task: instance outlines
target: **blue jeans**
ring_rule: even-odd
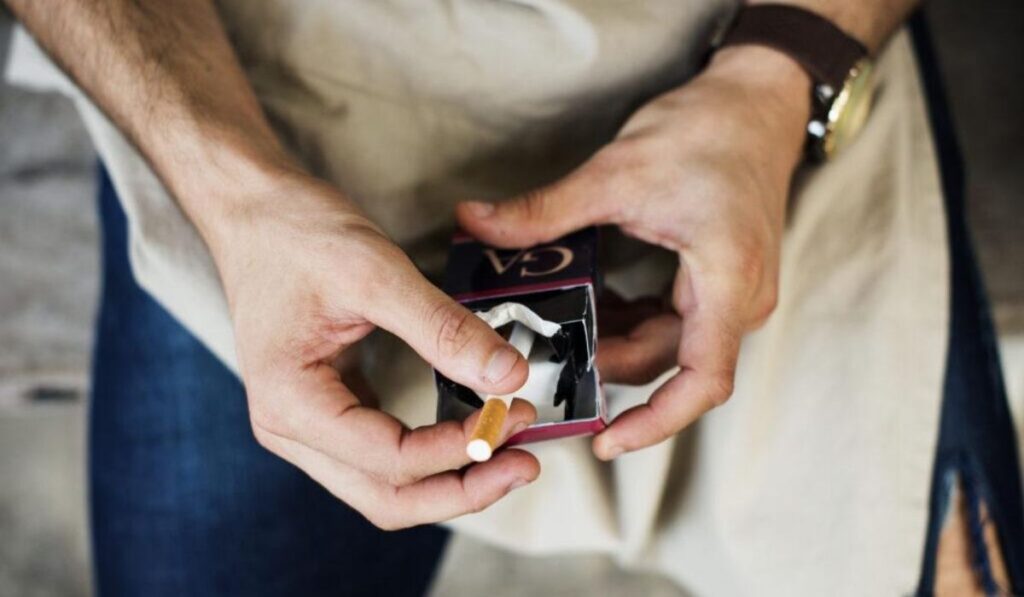
[[[972,566],[986,594],[997,594],[989,555],[982,536],[982,502],[986,507],[998,533],[1013,595],[1024,595],[1024,501],[1016,436],[1005,393],[995,331],[966,221],[964,168],[925,19],[919,11],[911,20],[910,26],[927,99],[931,126],[936,141],[947,217],[951,270],[951,320],[942,411],[931,486],[930,513],[918,595],[932,594],[939,534],[949,513],[951,489],[959,482],[966,504]]]
[[[89,443],[90,504],[97,593],[101,595],[200,597],[213,596],[422,595],[428,587],[447,540],[448,531],[432,526],[390,533],[380,531],[293,466],[264,450],[252,437],[244,389],[238,379],[137,285],[129,269],[125,217],[107,175],[101,170],[99,204],[103,233],[103,286],[94,357]]]

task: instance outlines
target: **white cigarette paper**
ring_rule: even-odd
[[[486,312],[476,314],[493,328],[497,328],[513,322],[508,342],[528,360],[537,333],[549,338],[560,330],[560,325],[543,319],[531,310],[520,303],[507,302],[498,305]],[[473,460],[479,462],[489,460],[494,450],[512,400],[520,392],[498,396],[477,394],[484,400],[485,405],[467,447],[467,454]],[[491,402],[500,402],[505,408]]]

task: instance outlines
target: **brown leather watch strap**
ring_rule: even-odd
[[[778,4],[759,4],[743,7],[719,47],[746,44],[757,44],[772,47],[792,57],[805,68],[817,84],[829,84],[835,92],[842,88],[845,78],[855,63],[868,54],[864,45],[844,32],[828,20],[810,11],[794,6]]]

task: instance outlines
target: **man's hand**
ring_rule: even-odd
[[[426,281],[406,256],[338,192],[304,174],[280,146],[236,58],[211,0],[5,0],[51,54],[143,153],[206,241],[216,261],[232,309],[238,352],[256,438],[267,448],[295,464],[380,527],[393,528],[437,521],[485,508],[513,488],[538,477],[537,459],[523,451],[507,450],[486,463],[467,467],[465,448],[475,417],[463,424],[447,423],[411,430],[372,406],[373,397],[360,390],[350,347],[377,326],[396,334],[449,377],[481,392],[508,393],[523,385],[527,364],[493,330]],[[517,400],[507,417],[505,437],[535,418],[530,404]]]
[[[647,383],[677,363],[681,371],[656,390],[647,403],[624,412],[593,443],[594,452],[603,459],[655,444],[678,432],[731,395],[741,336],[768,318],[776,303],[780,244],[790,177],[799,159],[809,107],[810,81],[796,63],[772,50],[753,46],[722,50],[708,69],[687,85],[659,97],[634,114],[617,138],[566,178],[536,192],[495,205],[473,202],[459,205],[458,219],[471,234],[500,247],[521,247],[551,240],[576,229],[593,224],[615,224],[629,235],[676,252],[680,259],[671,302],[676,313],[656,315],[633,327],[626,335],[601,340],[597,357],[603,380],[624,383]]]
[[[219,224],[209,221],[208,237],[226,287],[233,316],[241,372],[245,382],[254,432],[261,445],[296,465],[381,528],[395,528],[443,520],[482,509],[539,475],[539,464],[531,454],[518,450],[501,451],[490,462],[469,466],[465,448],[476,416],[463,423],[449,422],[411,430],[374,407],[372,396],[354,394],[357,385],[344,375],[351,360],[350,348],[377,326],[395,334],[451,379],[481,391],[505,394],[519,388],[528,376],[525,360],[481,320],[425,280],[402,251],[331,187],[300,174],[285,174],[273,187],[237,203],[245,206]],[[514,401],[503,432],[506,438],[535,420],[536,412],[526,401]]]

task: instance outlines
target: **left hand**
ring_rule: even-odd
[[[731,396],[740,341],[745,332],[763,323],[775,307],[778,288],[779,255],[790,179],[802,153],[804,127],[809,111],[809,79],[795,62],[769,48],[742,46],[719,51],[707,69],[687,84],[651,101],[631,117],[615,140],[566,177],[550,186],[495,205],[475,202],[460,203],[456,213],[461,225],[480,240],[501,247],[523,247],[549,241],[579,228],[599,224],[616,224],[627,234],[677,253],[680,260],[671,300],[675,313],[656,315],[636,325],[625,335],[601,340],[597,362],[605,381],[636,384],[649,382],[675,364],[681,368],[644,403],[621,414],[592,442],[595,454],[604,460],[664,441]]]

